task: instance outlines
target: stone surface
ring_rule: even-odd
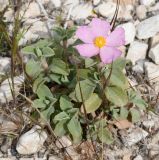
[[[3,115],[0,115],[0,129],[1,133],[14,132],[18,127],[18,125],[17,125],[7,117]]]
[[[63,159],[56,157],[58,156],[50,156],[48,160],[61,160]]]
[[[123,27],[125,31],[125,35],[126,45],[129,44],[134,41],[135,36],[136,32],[136,30],[134,24],[130,22],[127,22],[129,23],[125,23],[118,26],[121,27]]]
[[[62,148],[65,147],[65,148],[71,146],[72,144],[71,140],[65,136],[61,137],[59,140],[56,141],[56,145],[58,148]],[[61,145],[61,144],[63,144]],[[62,145],[64,145],[62,146]]]
[[[18,141],[16,146],[16,150],[17,150],[19,154],[21,154],[25,155],[37,153],[42,147],[47,138],[47,135],[45,131],[42,131],[40,127],[38,126],[34,126],[32,129],[25,133],[21,136],[20,137]]]
[[[159,31],[159,15],[155,16],[149,18],[145,20],[140,22],[137,26],[137,37],[140,39],[145,39],[155,36]]]
[[[79,4],[79,0],[65,0],[63,3],[63,5],[66,13],[67,12],[68,12],[70,8],[72,8],[78,5]]]
[[[4,74],[4,75],[10,71],[11,61],[11,59],[7,57],[0,57],[0,74]]]
[[[37,19],[28,19],[24,24],[25,28],[30,27],[28,26],[32,26],[30,28],[24,35],[21,39],[19,43],[20,47],[22,45],[26,45],[26,43],[30,43],[36,41],[37,39],[44,38],[48,38],[50,37],[52,33],[52,29],[54,24],[54,21],[50,20],[44,21],[40,21],[40,20],[36,18]]]
[[[159,33],[157,34],[151,38],[151,43],[152,47],[157,46],[155,45],[159,44]]]
[[[138,7],[137,5],[136,11],[137,17],[141,20],[146,18],[147,9],[146,9],[145,5],[139,5]]]
[[[56,8],[62,7],[61,6],[61,2],[62,4],[61,0],[50,0],[54,5]]]
[[[127,54],[126,58],[132,61],[133,64],[135,64],[135,62],[141,59],[145,59],[147,50],[148,49],[148,45],[145,43],[137,41],[135,41],[131,43],[130,46],[130,47]]]
[[[145,71],[149,79],[149,81],[150,79],[152,83],[154,80],[154,82],[159,81],[159,65],[157,65],[151,62],[145,62],[144,65]]]
[[[137,73],[144,73],[144,64],[145,60],[138,60],[137,62],[136,60],[136,64],[133,66],[132,70]]]
[[[132,160],[143,160],[142,156],[141,155],[139,155],[137,156]]]
[[[8,79],[7,79],[1,83],[0,90],[0,101],[1,103],[5,103],[10,101],[13,100],[11,89],[10,83],[11,84],[12,84],[11,82],[11,78],[10,78]],[[16,96],[20,93],[18,93],[20,89],[20,88],[22,85],[24,81],[24,77],[22,75],[20,76],[14,77],[14,86],[15,96]]]
[[[93,0],[93,5],[95,5],[95,6],[99,4],[101,1],[102,0]]]
[[[39,5],[37,5],[39,4],[35,2],[31,2],[29,6],[29,8],[28,5],[28,4],[25,6],[24,7],[21,12],[22,16],[23,15],[24,11],[25,13],[24,15],[24,18],[28,19],[29,18],[35,18],[41,15],[41,10]],[[27,10],[26,9],[27,6],[28,8],[27,9]],[[25,9],[26,11],[27,12],[25,12]]]
[[[149,56],[156,64],[159,64],[159,44],[154,47],[150,49]]]
[[[148,6],[149,6],[155,3],[155,0],[140,0],[140,4],[142,4]]]
[[[153,128],[153,130],[158,130],[159,128],[159,123],[158,125],[159,117],[159,116],[154,113],[150,111],[148,113],[143,120],[143,122],[142,122],[145,128],[146,127],[150,132]]]
[[[9,6],[9,1],[5,0],[0,0],[0,11],[2,11],[8,4]]]
[[[77,5],[72,9],[71,16],[73,20],[84,19],[85,19],[92,15],[93,6],[89,3],[87,4],[81,4]]]
[[[105,17],[107,17],[112,18],[115,12],[116,6],[116,4],[112,2],[106,2],[108,3],[105,2],[103,3],[101,3],[95,10],[100,14]]]
[[[144,130],[140,128],[130,128],[125,135],[123,134],[121,134],[122,138],[123,141],[125,146],[131,146],[137,143],[142,140],[148,136],[148,132],[147,132]]]

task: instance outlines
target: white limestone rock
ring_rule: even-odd
[[[101,1],[102,0],[93,0],[93,5],[95,5],[95,6],[99,4]]]
[[[23,8],[21,12],[22,16],[24,14],[24,18],[28,19],[29,18],[35,18],[41,15],[41,10],[39,5],[37,5],[39,4],[35,2],[31,2],[28,8],[27,7],[27,11],[26,8],[28,5],[24,6],[23,7]],[[26,12],[24,11],[26,10]],[[25,12],[25,14],[23,13]]]
[[[145,60],[141,59],[143,60],[138,60],[134,66],[133,66],[132,70],[137,73],[144,73],[144,62],[147,60]]]
[[[11,82],[11,78],[10,78],[8,79],[7,79],[1,83],[0,90],[0,103],[5,103],[10,101],[13,100],[11,89],[12,85],[9,84],[13,84]],[[24,78],[21,74],[21,76],[14,77],[14,87],[15,95],[16,97],[19,93],[19,91],[21,87],[24,82]]]
[[[60,1],[62,0],[50,0],[56,8],[62,7],[61,6],[62,2]]]
[[[145,5],[139,5],[138,7],[137,5],[136,11],[137,17],[141,20],[146,18],[147,8],[146,9]]]
[[[130,49],[129,47],[128,53],[126,57],[127,59],[131,60],[134,65],[135,63],[135,62],[141,59],[145,59],[147,50],[148,49],[148,45],[145,43],[137,41],[132,42],[130,45]]]
[[[10,71],[11,61],[11,59],[7,57],[0,57],[0,74],[3,74],[4,75]]]
[[[142,156],[141,155],[137,155],[134,159],[135,160],[143,160]]]
[[[71,16],[73,20],[84,19],[85,19],[92,15],[92,12],[93,8],[92,4],[88,3],[86,4],[79,4],[77,5],[72,9]]]
[[[154,47],[150,49],[149,56],[156,64],[159,64],[159,44]]]
[[[155,16],[149,18],[145,20],[140,22],[137,26],[137,37],[140,39],[147,39],[156,35],[159,31],[159,15]]]
[[[116,3],[109,1],[108,2],[104,2],[98,5],[95,9],[96,12],[103,16],[108,18],[110,21],[113,17],[116,9]],[[131,20],[132,18],[131,11],[133,10],[133,6],[131,5],[122,6],[120,5],[119,7],[118,18],[120,18],[124,20]]]
[[[131,128],[124,134],[125,133],[121,134],[121,136],[125,146],[132,146],[139,142],[148,136],[148,132],[147,132],[144,130],[140,128]]]
[[[66,12],[70,11],[68,10],[78,5],[79,4],[79,0],[64,0],[63,3],[64,9],[65,7],[65,12]]]
[[[100,14],[105,17],[109,17],[111,19],[115,12],[116,6],[116,4],[112,2],[104,2],[100,4],[95,10]]]
[[[150,82],[158,82],[159,80],[159,65],[157,65],[151,62],[145,62],[144,65],[145,71],[149,79],[150,80],[152,81]]]
[[[131,22],[127,22],[129,23],[125,23],[118,26],[119,27],[123,27],[125,31],[125,35],[126,45],[129,44],[134,41],[134,40],[136,33],[135,25]]]
[[[0,11],[2,11],[8,4],[9,6],[9,1],[7,0],[0,0]]]
[[[147,6],[150,6],[154,4],[155,2],[155,0],[140,0],[140,4]]]
[[[17,150],[19,154],[25,155],[37,153],[42,147],[47,138],[47,135],[45,131],[41,130],[41,127],[38,126],[34,126],[33,128],[21,136],[20,137],[18,141],[16,146],[16,150]]]

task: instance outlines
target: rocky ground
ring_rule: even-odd
[[[142,95],[149,103],[151,109],[147,112],[146,116],[143,112],[143,116],[139,122],[128,127],[130,129],[120,129],[116,131],[117,138],[116,143],[112,146],[104,146],[103,152],[105,160],[159,160],[159,103],[158,99],[159,95],[159,0],[121,0],[118,17],[116,25],[121,26],[125,29],[126,37],[126,46],[121,48],[123,51],[123,56],[132,61],[132,67],[127,69],[129,81],[134,88],[139,90]],[[16,159],[25,160],[57,160],[64,159],[61,152],[57,148],[57,146],[61,147],[58,140],[48,148],[48,146],[50,139],[47,133],[41,129],[41,127],[37,125],[32,126],[27,118],[23,114],[23,118],[16,114],[16,109],[13,108],[11,112],[1,111],[6,106],[11,105],[12,96],[8,80],[4,80],[5,75],[10,71],[10,66],[11,62],[10,58],[2,56],[4,57],[0,57],[0,79],[1,83],[0,90],[0,101],[2,105],[0,106],[0,159],[5,160],[12,160]],[[31,2],[26,11],[23,21],[23,28],[27,27],[31,25],[30,29],[26,32],[19,44],[20,46],[24,46],[35,41],[40,38],[53,37],[51,29],[59,23],[65,22],[65,26],[69,25],[69,26],[85,24],[89,23],[92,17],[101,17],[110,21],[113,17],[116,7],[116,0],[42,0],[36,0]],[[89,144],[83,144],[80,146],[73,146],[70,140],[66,137],[62,137],[60,140],[63,145],[74,160],[87,159],[85,160],[93,159],[92,150]],[[24,81],[23,73],[20,77],[15,77],[15,89],[17,93],[20,89]],[[12,27],[13,17],[13,12],[10,8],[6,14],[6,19]],[[0,0],[0,9],[4,7],[8,4],[7,0]],[[27,114],[30,111],[26,105],[22,111]],[[21,11],[23,13],[28,5],[27,0]],[[15,140],[12,135],[17,135]],[[50,150],[53,146],[54,151]],[[9,133],[10,136],[5,136]],[[27,104],[21,104],[24,106]]]

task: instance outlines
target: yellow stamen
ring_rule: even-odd
[[[95,39],[94,44],[96,44],[94,45],[98,47],[101,48],[106,45],[106,39],[104,37],[100,36],[96,38]]]

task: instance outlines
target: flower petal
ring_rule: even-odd
[[[83,44],[75,46],[76,50],[77,49],[81,56],[86,57],[91,57],[97,55],[99,52],[99,48],[96,47],[92,44]]]
[[[81,40],[86,43],[93,43],[93,42],[95,38],[95,36],[92,31],[90,27],[86,26],[82,26],[78,28],[76,32],[76,36]]]
[[[109,64],[110,63],[119,57],[122,53],[121,51],[114,47],[110,47],[104,46],[106,47],[101,48],[100,53],[100,57],[102,62],[106,64]]]
[[[105,36],[107,36],[109,31],[110,31],[111,27],[109,22],[102,20],[98,18],[93,18],[91,24],[90,22],[90,26],[92,29],[93,34],[94,33],[96,37],[101,36],[107,37]]]
[[[121,46],[125,44],[125,30],[121,27],[119,27],[115,29],[107,38],[107,44],[108,46],[117,47]]]

